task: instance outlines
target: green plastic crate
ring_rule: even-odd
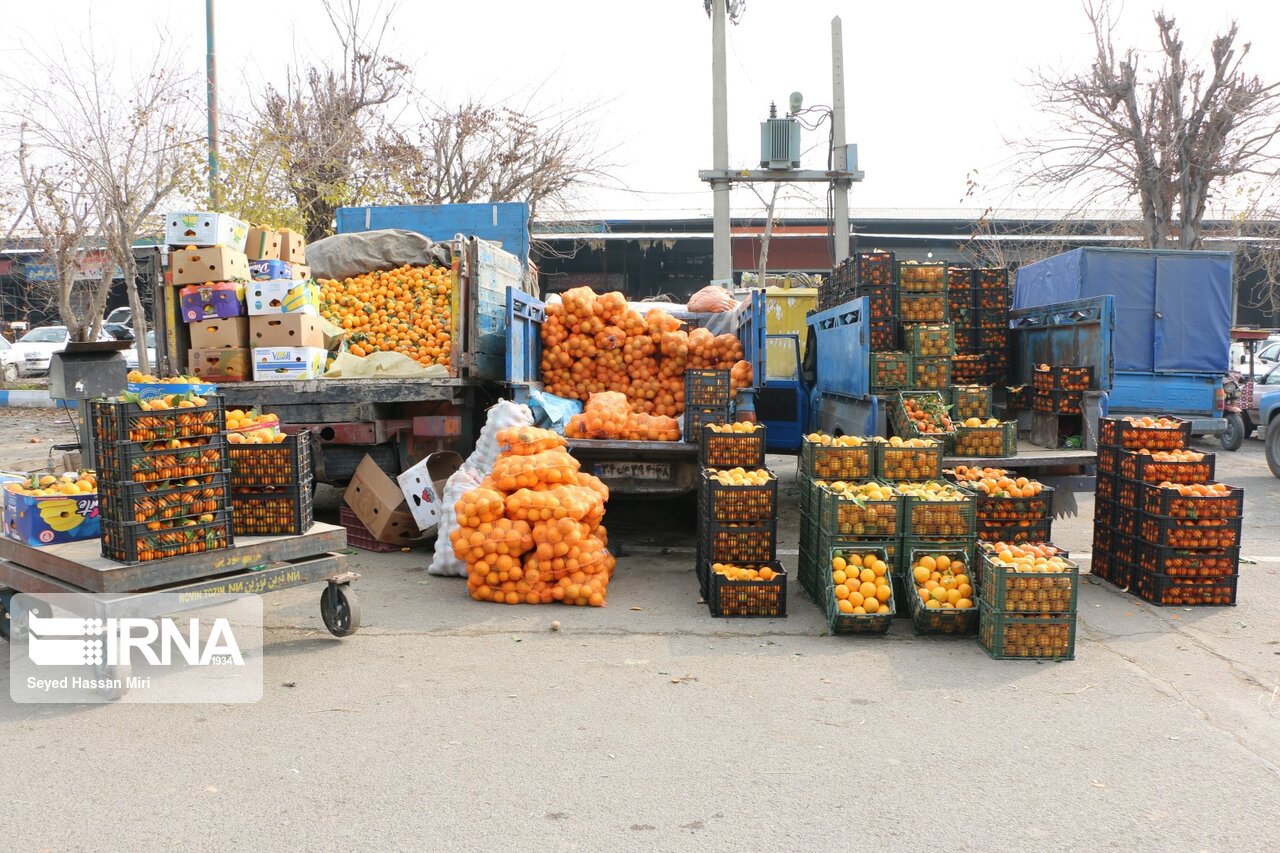
[[[955,339],[953,326],[948,323],[918,323],[902,325],[902,333],[905,349],[914,357],[949,357],[955,353]]]
[[[820,488],[817,493],[818,499],[818,522],[821,531],[835,536],[864,537],[882,539],[900,536],[901,496],[890,484],[881,483],[893,495],[889,500],[877,501],[846,496],[828,488]]]
[[[906,352],[873,352],[870,357],[869,380],[871,388],[878,391],[908,388],[913,374],[912,356]]]
[[[977,583],[979,597],[985,607],[995,612],[1019,615],[1067,615],[1075,612],[1078,600],[1079,566],[1068,560],[1068,571],[1049,573],[1018,572],[994,558],[991,554],[979,549]]]
[[[923,545],[904,541],[902,552],[902,570],[907,591],[907,602],[912,617],[914,630],[919,634],[939,634],[960,635],[971,634],[977,629],[979,608],[975,598],[970,599],[972,606],[965,609],[927,607],[921,599],[913,575],[913,567],[920,556],[927,555],[946,555],[954,561],[958,559],[963,560],[972,588],[973,550],[971,543],[963,542]]]
[[[953,447],[953,455],[964,458],[1007,458],[1015,456],[1017,452],[1017,421],[1007,421],[994,426],[956,426]]]
[[[896,614],[896,595],[893,590],[893,580],[894,570],[891,558],[882,545],[837,546],[822,552],[829,566],[837,556],[849,559],[855,556],[859,558],[868,553],[875,555],[887,564],[886,578],[890,581],[890,597],[875,614],[863,614],[845,613],[840,611],[832,572],[824,572],[825,582],[822,586],[823,597],[822,601],[827,617],[829,633],[834,634],[876,633],[881,634],[887,632]]]
[[[931,443],[924,447],[901,447],[883,443],[879,449],[879,463],[876,473],[877,477],[886,481],[921,480],[937,479],[941,477],[945,446],[944,442],[934,439],[925,439]]]
[[[919,390],[945,391],[950,386],[951,378],[951,356],[929,357],[913,357],[911,388]]]
[[[897,313],[899,322],[903,324],[938,323],[946,323],[949,319],[949,303],[946,291],[930,292],[910,292],[900,291],[898,295]]]
[[[864,480],[874,477],[877,446],[873,441],[857,446],[827,446],[805,439],[801,447],[798,471],[801,476],[816,480]]]
[[[958,421],[971,417],[978,417],[984,419],[991,417],[993,398],[993,390],[991,386],[975,385],[953,385],[950,390],[951,416]]]
[[[978,611],[980,620],[979,643],[994,660],[1030,659],[1063,661],[1074,659],[1076,624],[1076,614],[1052,617],[1032,617],[999,613],[981,605]]]
[[[955,492],[963,496],[960,500],[928,501],[923,498],[908,494],[903,495],[902,520],[901,527],[904,537],[934,541],[967,539],[976,535],[976,504],[972,495],[953,487]]]

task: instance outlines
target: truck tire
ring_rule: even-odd
[[[1275,477],[1280,478],[1280,415],[1273,415],[1266,431],[1265,444],[1265,453],[1268,466]]]
[[[1237,412],[1225,412],[1226,428],[1219,437],[1222,448],[1227,451],[1236,451],[1242,446],[1245,435],[1245,424],[1241,413]]]

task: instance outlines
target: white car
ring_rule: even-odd
[[[7,339],[0,337],[0,374],[5,382],[15,382],[20,374],[20,358],[13,346]]]
[[[14,344],[14,350],[18,357],[19,375],[30,376],[46,375],[49,370],[52,355],[65,349],[70,340],[70,334],[65,326],[45,326],[30,330]],[[100,332],[97,340],[104,341],[113,340],[104,332]]]
[[[154,330],[148,332],[146,336],[146,347],[147,351],[149,368],[154,373],[156,366],[156,334]],[[138,369],[139,363],[137,348],[131,345],[128,349],[123,351],[127,367],[131,370]]]
[[[1254,369],[1255,377],[1259,377],[1280,362],[1280,336],[1273,335],[1266,340],[1255,344],[1254,357]],[[1246,350],[1243,343],[1237,342],[1231,345],[1231,369],[1244,373],[1248,372],[1249,364]]]

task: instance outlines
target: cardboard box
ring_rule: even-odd
[[[290,229],[281,229],[280,234],[280,248],[279,259],[290,263],[305,264],[305,243],[301,234]]]
[[[242,283],[224,282],[211,284],[184,286],[179,292],[182,317],[188,324],[213,319],[224,319],[246,315],[246,308],[244,303],[245,287]]]
[[[306,280],[311,278],[310,266],[302,264],[295,264],[278,260],[251,260],[249,264],[250,279],[254,281],[283,280]]]
[[[248,348],[223,348],[210,350],[192,349],[188,351],[188,373],[200,379],[218,384],[251,380],[253,371],[251,352]]]
[[[326,350],[319,348],[270,347],[270,348],[253,348],[253,381],[291,381],[317,378],[324,373],[326,361]]]
[[[315,347],[324,348],[324,335],[319,317],[313,315],[300,313],[259,315],[249,318],[249,335],[250,345],[255,348],[272,347]]]
[[[247,281],[249,277],[248,261],[246,256],[242,251],[230,249],[224,246],[175,251],[170,254],[170,267],[173,285],[200,284],[234,281]]]
[[[200,396],[204,396],[216,394],[217,390],[216,386],[208,382],[175,382],[138,383],[132,382],[127,383],[126,391],[137,396],[141,399],[150,399],[163,396],[192,394]]]
[[[5,536],[35,547],[81,540],[96,539],[102,537],[98,494],[81,494],[73,496],[31,496],[4,490],[3,523]]]
[[[375,539],[383,543],[411,545],[424,538],[409,510],[399,485],[379,467],[373,458],[366,455],[357,468],[344,494],[345,501]]]
[[[237,252],[244,252],[249,228],[248,224],[226,214],[196,211],[178,211],[169,213],[166,218],[165,242],[171,246],[181,248],[192,246],[206,247],[223,246]]]
[[[280,259],[280,235],[275,230],[258,227],[251,227],[248,231],[245,252],[250,261]]]
[[[226,348],[247,348],[249,344],[249,317],[233,317],[225,319],[216,319],[189,324],[190,343],[192,349],[203,350]]]
[[[290,280],[272,280],[251,283],[246,290],[247,311],[250,316],[287,313],[302,313],[319,316],[320,288],[312,281],[301,282]]]
[[[430,455],[399,475],[397,479],[407,506],[419,530],[425,535],[433,535],[437,530],[440,508],[446,480],[461,467],[463,461],[460,455],[452,451],[440,451]]]

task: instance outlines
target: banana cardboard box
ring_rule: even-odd
[[[247,311],[250,316],[260,316],[285,313],[302,313],[319,316],[320,288],[314,281],[270,280],[251,282],[248,286],[246,292]]]
[[[26,495],[5,489],[3,520],[5,536],[35,547],[81,540],[100,538],[102,532],[98,494],[39,496]]]

